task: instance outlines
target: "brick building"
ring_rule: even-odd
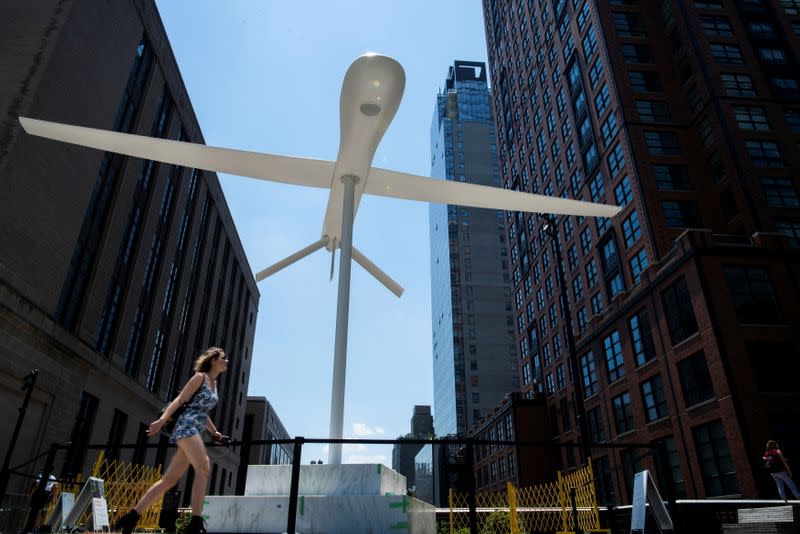
[[[70,449],[56,459],[56,476],[86,475],[99,451],[86,451],[86,444],[107,444],[106,455],[149,465],[164,463],[168,456],[167,437],[148,439],[145,432],[164,404],[176,395],[190,375],[193,358],[210,345],[223,346],[231,362],[227,373],[219,378],[220,403],[211,415],[220,430],[234,439],[241,438],[259,294],[216,174],[116,155],[27,136],[16,119],[21,115],[111,130],[203,143],[203,137],[153,0],[109,2],[53,2],[9,3],[0,6],[0,33],[7,37],[0,48],[0,190],[4,208],[0,214],[0,400],[5,407],[0,418],[0,435],[10,436],[22,397],[18,379],[33,368],[39,368],[39,378],[11,464],[16,465],[46,450],[53,442],[72,442]],[[215,449],[213,453],[209,493],[233,493],[240,456],[232,450]],[[29,484],[19,477],[12,477],[8,494],[22,494]],[[25,466],[25,470],[41,469],[41,460]],[[121,449],[120,444],[137,444],[135,449]],[[191,484],[191,477],[180,484],[181,491]],[[159,448],[143,448],[149,441]]]
[[[553,481],[555,477],[553,448],[549,446],[517,446],[486,444],[475,445],[475,460],[474,473],[477,489],[482,492],[501,491],[505,489],[508,481],[520,488]],[[511,393],[473,427],[472,436],[477,440],[531,442],[545,442],[549,441],[547,405],[544,395],[538,395],[533,399],[525,397],[518,392]]]
[[[557,228],[565,271],[590,436],[595,443],[665,440],[677,494],[695,497],[730,495],[774,497],[774,488],[759,465],[764,441],[777,438],[786,449],[800,455],[799,386],[785,377],[797,374],[800,268],[800,204],[797,193],[800,156],[799,3],[789,0],[735,1],[731,0],[587,1],[483,0],[501,174],[505,188],[618,204],[625,209],[613,219],[558,218]],[[537,215],[507,213],[522,389],[547,393],[554,439],[575,439],[576,428],[553,247]],[[633,474],[641,466],[656,470],[646,451],[597,449],[593,450],[601,501],[627,503]],[[565,455],[560,460],[568,467],[578,461]]]

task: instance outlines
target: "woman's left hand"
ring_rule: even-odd
[[[157,420],[150,423],[147,433],[147,435],[151,437],[157,435],[160,431],[164,424],[165,423],[161,419],[157,419]]]

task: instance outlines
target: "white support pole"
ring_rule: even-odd
[[[335,342],[331,401],[330,434],[330,439],[343,439],[343,419],[348,329],[352,248],[355,186],[358,180],[357,176],[347,175],[342,177],[344,188],[341,245]],[[329,444],[329,452],[328,463],[334,465],[340,465],[342,460],[342,444]]]

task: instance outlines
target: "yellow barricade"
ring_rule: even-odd
[[[556,481],[529,487],[519,488],[508,482],[506,492],[489,492],[476,494],[476,507],[479,533],[509,533],[513,534],[543,532],[559,532],[574,531],[574,518],[572,502],[572,490],[575,489],[575,502],[579,528],[586,530],[599,530],[600,526],[592,466],[590,461],[587,466],[568,474],[558,472]],[[449,495],[450,515],[450,534],[461,534],[469,531],[468,495],[451,490]]]
[[[147,489],[161,478],[161,466],[151,467],[129,463],[118,460],[107,460],[101,451],[93,468],[92,476],[104,480],[104,486],[105,496],[108,506],[109,521],[112,526],[119,517],[132,508],[138,501]],[[158,529],[159,517],[163,499],[159,497],[149,509],[143,513],[137,525],[137,529],[147,530]]]

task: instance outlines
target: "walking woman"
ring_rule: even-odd
[[[190,465],[194,468],[194,478],[191,497],[192,517],[187,529],[187,534],[201,534],[205,532],[204,523],[201,515],[210,472],[210,461],[202,437],[203,429],[207,430],[215,441],[223,441],[226,437],[217,431],[208,414],[218,402],[216,378],[228,368],[228,360],[222,348],[211,347],[198,357],[193,366],[194,374],[177,397],[168,405],[160,417],[149,425],[148,436],[156,436],[173,414],[188,401],[184,410],[177,419],[175,426],[170,438],[170,442],[177,445],[177,450],[162,478],[147,490],[133,509],[119,519],[114,526],[114,530],[119,530],[124,534],[130,534],[134,529],[142,513],[148,509],[155,501],[178,482]]]
[[[785,486],[787,486],[796,499],[800,499],[800,493],[793,482],[791,470],[786,459],[780,450],[777,442],[773,440],[769,440],[766,445],[766,450],[763,459],[765,468],[771,475],[776,483],[779,495],[784,501],[788,503]]]

